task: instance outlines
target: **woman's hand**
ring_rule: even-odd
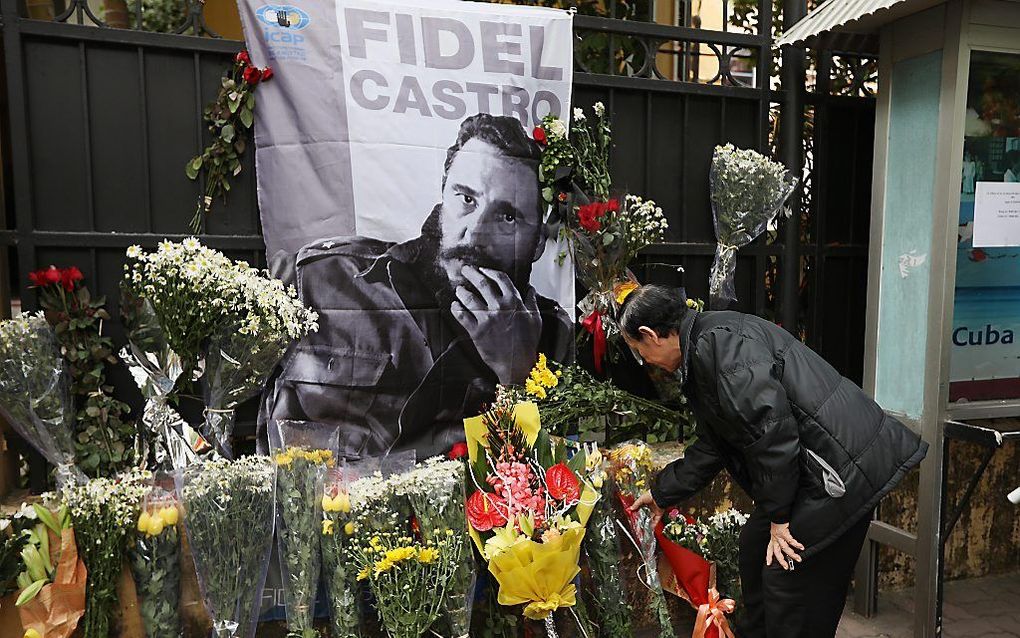
[[[770,523],[770,539],[766,556],[766,565],[771,566],[773,558],[786,570],[794,570],[793,561],[801,562],[801,556],[796,553],[795,549],[803,551],[805,547],[793,537],[789,530],[789,523],[780,524]]]
[[[651,495],[650,491],[645,491],[632,505],[629,509],[633,512],[637,512],[643,507],[647,507],[652,515],[652,521],[653,527],[657,526],[663,515],[663,511],[655,502]]]

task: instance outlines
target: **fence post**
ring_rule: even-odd
[[[797,177],[801,177],[803,162],[804,94],[805,88],[805,53],[803,49],[785,45],[782,50],[781,86],[783,97],[780,109],[779,142],[780,159]],[[800,268],[800,195],[803,184],[799,184],[790,200],[794,214],[782,224],[781,234],[783,249],[780,270],[780,288],[779,319],[781,324],[794,335],[798,335],[798,319]],[[788,30],[806,14],[806,0],[783,0],[783,31]]]

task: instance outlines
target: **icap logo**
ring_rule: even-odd
[[[301,30],[307,27],[310,23],[310,19],[307,13],[301,9],[290,5],[265,5],[257,10],[258,19],[269,26],[297,30]]]

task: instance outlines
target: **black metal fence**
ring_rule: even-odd
[[[93,291],[108,297],[114,314],[126,247],[185,237],[202,184],[188,180],[183,167],[208,141],[201,113],[218,89],[220,76],[242,43],[220,39],[69,23],[91,21],[84,0],[75,0],[52,20],[29,19],[19,0],[0,0],[3,27],[2,154],[6,230],[0,231],[0,249],[10,254],[8,280],[25,309],[35,308],[35,295],[28,287],[27,272],[45,265],[79,265]],[[657,200],[671,224],[667,241],[646,250],[634,268],[642,280],[686,285],[691,295],[707,299],[707,278],[716,245],[707,182],[713,146],[727,142],[768,153],[774,125],[773,112],[784,96],[770,85],[772,3],[762,2],[757,33],[726,32],[584,16],[575,17],[575,103],[586,107],[601,99],[612,116],[615,145],[613,156],[614,185]],[[775,234],[739,251],[737,277],[738,309],[773,317],[779,271],[794,268],[802,288],[800,313],[806,338],[850,377],[860,380],[863,346],[873,101],[852,86],[855,97],[831,96],[828,81],[807,98],[815,126],[813,164],[803,214],[802,246],[782,245]],[[255,264],[264,264],[252,156],[249,152],[226,205],[216,207],[201,238],[207,244]],[[182,30],[206,32],[196,1]],[[109,327],[117,343],[124,342],[118,324]],[[131,395],[133,386],[122,377],[118,387]]]

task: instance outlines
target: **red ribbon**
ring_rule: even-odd
[[[581,325],[593,336],[593,352],[595,369],[600,375],[603,371],[603,359],[605,355],[607,347],[606,334],[602,323],[601,314],[596,310],[583,320]]]

